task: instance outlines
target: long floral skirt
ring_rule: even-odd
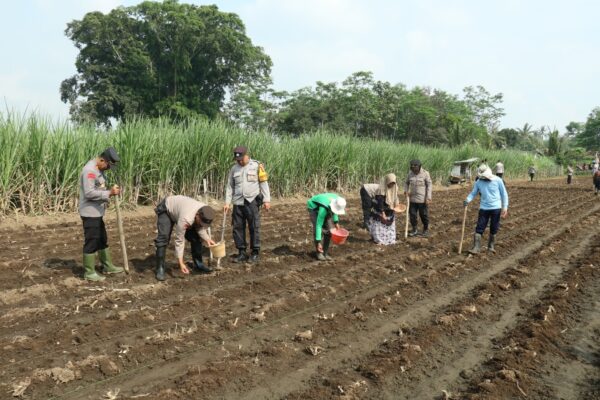
[[[369,231],[371,235],[374,242],[378,244],[388,245],[395,244],[396,240],[396,221],[394,220],[390,225],[386,225],[377,220],[370,218],[369,221]]]

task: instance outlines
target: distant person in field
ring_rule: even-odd
[[[315,245],[317,259],[320,261],[328,261],[333,259],[329,254],[329,249],[331,241],[331,232],[333,228],[340,229],[339,220],[339,215],[345,215],[346,200],[337,194],[333,193],[323,193],[311,197],[307,202],[307,207],[310,219],[313,226],[313,237]]]
[[[103,281],[105,277],[98,274],[95,268],[96,253],[98,253],[104,274],[115,274],[123,272],[123,268],[118,267],[113,264],[108,247],[107,233],[103,219],[110,197],[120,195],[120,188],[114,185],[110,190],[107,186],[107,181],[104,173],[121,160],[114,148],[109,147],[97,157],[89,161],[83,168],[80,179],[79,213],[83,223],[84,235],[85,240],[83,250],[84,279],[91,281]]]
[[[600,170],[596,170],[596,171],[593,175],[593,182],[595,191],[595,195],[598,195],[598,193],[600,190]]]
[[[475,230],[473,247],[468,252],[472,254],[478,254],[481,250],[481,244],[482,236],[489,222],[490,224],[490,233],[488,243],[488,251],[495,252],[495,238],[500,226],[500,218],[506,218],[508,214],[509,197],[503,182],[499,177],[493,175],[492,171],[488,168],[486,169],[478,168],[478,172],[479,180],[476,181],[472,191],[463,202],[464,208],[480,193],[480,205],[477,225]]]
[[[249,262],[254,263],[259,262],[260,244],[260,229],[261,223],[260,210],[262,206],[267,212],[271,205],[268,175],[262,162],[250,158],[248,149],[242,145],[233,149],[233,158],[235,162],[228,175],[225,190],[225,198],[224,213],[232,209],[232,216],[233,238],[238,254],[232,262],[239,263]],[[249,257],[246,252],[248,245],[246,238],[246,226],[248,226],[250,241],[251,253]]]
[[[528,173],[530,177],[530,181],[533,181],[535,176],[537,172],[535,166],[531,165],[528,169]]]
[[[567,168],[567,184],[569,184],[569,186],[572,182],[573,171],[574,171],[571,165],[568,165]]]
[[[410,161],[410,169],[404,185],[404,195],[409,195],[409,210],[410,222],[412,229],[408,235],[412,237],[419,235],[417,228],[418,223],[417,218],[417,212],[423,225],[423,230],[420,236],[425,237],[429,237],[429,219],[428,206],[432,200],[432,181],[429,172],[422,168],[421,161],[417,159]]]
[[[372,238],[375,243],[385,245],[395,244],[396,240],[396,229],[395,210],[399,205],[397,182],[395,174],[391,173],[385,176],[384,181],[377,189],[373,200],[367,225]]]
[[[498,160],[494,168],[495,170],[495,175],[500,178],[503,179],[504,171],[504,164],[500,161],[502,160]]]
[[[175,227],[175,252],[181,272],[189,275],[189,270],[184,261],[184,252],[185,240],[190,241],[192,258],[192,268],[198,272],[207,273],[213,272],[202,261],[202,239],[210,246],[216,244],[209,236],[207,231],[213,221],[215,214],[214,210],[209,206],[186,196],[177,195],[165,197],[154,210],[157,216],[157,236],[155,240],[156,252],[156,280],[165,281],[165,264],[166,248],[169,243],[173,229]]]

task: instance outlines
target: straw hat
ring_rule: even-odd
[[[345,213],[346,201],[344,198],[340,197],[335,197],[337,198],[332,199],[330,205],[330,207],[333,213],[340,215],[344,215]]]

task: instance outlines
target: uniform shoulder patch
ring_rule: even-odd
[[[96,177],[97,176],[93,173],[91,172],[87,174],[87,178],[90,179],[95,179]]]

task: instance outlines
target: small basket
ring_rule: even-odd
[[[344,244],[349,235],[349,231],[343,228],[338,228],[340,229],[333,229],[331,232],[332,240],[334,244],[339,245]]]
[[[226,248],[224,240],[223,242],[219,242],[214,245],[210,245],[208,246],[211,253],[212,257],[217,258],[222,258],[226,256]]]

